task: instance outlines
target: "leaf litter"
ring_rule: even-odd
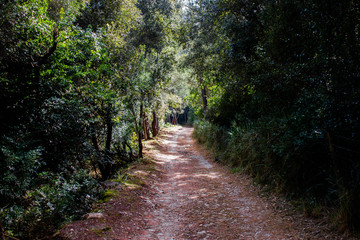
[[[161,136],[155,140],[147,141],[144,154],[153,160],[144,164],[137,164],[130,170],[133,176],[142,181],[141,188],[132,188],[123,184],[112,186],[120,193],[108,202],[100,204],[95,208],[101,210],[101,218],[89,218],[69,224],[61,230],[60,236],[66,239],[119,239],[135,239],[139,240],[154,239],[288,239],[356,239],[341,235],[331,229],[329,225],[320,220],[308,218],[292,209],[288,204],[279,198],[273,199],[261,197],[259,189],[255,187],[247,175],[233,174],[225,167],[214,162],[206,151],[198,147],[192,137],[193,128],[181,127],[177,126],[163,130]]]

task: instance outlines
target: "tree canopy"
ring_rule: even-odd
[[[360,172],[358,144],[360,140],[360,31],[360,3],[354,0],[334,1],[312,0],[303,1],[227,0],[193,0],[187,1],[165,0],[46,0],[17,0],[0,2],[0,172],[0,233],[23,239],[35,239],[39,233],[46,235],[67,220],[75,219],[90,208],[93,201],[99,197],[101,191],[100,182],[109,178],[120,168],[143,156],[142,149],[143,141],[155,137],[164,123],[193,123],[196,137],[213,149],[217,159],[236,169],[242,169],[252,175],[258,182],[270,185],[289,196],[306,199],[310,202],[338,209],[337,217],[343,226],[360,229]],[[46,227],[51,221],[53,228]]]

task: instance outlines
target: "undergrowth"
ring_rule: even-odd
[[[247,123],[239,125],[235,124],[227,128],[204,121],[195,122],[193,135],[198,142],[210,149],[217,160],[229,166],[234,173],[244,172],[252,176],[255,182],[270,188],[273,192],[283,194],[294,202],[297,208],[310,217],[330,217],[340,231],[359,229],[359,204],[358,200],[359,192],[347,185],[337,176],[326,148],[326,138],[319,136],[312,136],[301,134],[301,129],[297,132],[291,130],[283,120],[279,119],[278,121],[259,120],[258,122]]]
[[[61,175],[57,174],[41,173],[41,177],[44,183],[33,189],[27,191],[23,198],[17,203],[1,209],[1,215],[3,226],[6,230],[5,235],[10,237],[15,236],[20,239],[34,239],[51,234],[59,227],[66,222],[78,219],[91,209],[92,204],[101,194],[101,188],[98,182],[83,171],[78,171],[70,178],[65,178]]]

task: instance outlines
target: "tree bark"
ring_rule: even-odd
[[[99,152],[100,151],[100,147],[98,141],[97,135],[95,130],[93,127],[91,135],[91,140],[93,145],[95,149],[95,150]]]
[[[1,221],[0,222],[0,240],[4,240],[5,238],[4,229],[3,229]]]
[[[126,141],[125,144],[129,149],[129,158],[132,162],[134,159],[134,157],[132,153],[133,153],[132,149],[130,145],[130,143],[129,145]]]
[[[207,93],[206,88],[207,87],[203,86],[203,80],[201,76],[200,75],[199,80],[201,89],[201,93],[203,105],[204,114],[208,113],[207,112]]]
[[[106,131],[106,135],[105,150],[104,155],[100,156],[100,160],[98,164],[103,179],[107,179],[110,176],[112,168],[113,161],[111,156],[110,153],[112,138],[113,127],[112,118],[112,104],[110,103],[107,108],[106,113],[105,119]]]
[[[53,39],[52,46],[46,50],[46,51],[45,55],[39,57],[38,62],[34,65],[35,64],[31,64],[35,67],[35,72],[34,76],[35,76],[36,83],[39,83],[40,81],[40,72],[42,65],[46,63],[50,56],[56,51],[57,47],[57,40],[59,36],[59,33],[57,28],[55,28],[53,34]]]
[[[143,134],[145,140],[151,139],[150,138],[150,132],[149,123],[145,112],[143,112],[142,117],[143,132],[144,136]]]
[[[134,105],[131,101],[131,105],[130,109],[131,113],[132,114],[134,118],[135,128],[135,132],[137,133],[138,137],[138,157],[142,158],[142,135],[141,122],[141,118],[143,109],[143,105],[141,101],[140,108],[140,115],[139,113],[140,119],[137,118],[137,114],[134,108]],[[130,145],[128,145],[128,146],[131,150]]]
[[[100,159],[101,159],[102,155],[101,154],[100,147],[98,142],[98,138],[95,130],[95,127],[92,127],[91,137],[91,141],[93,145],[93,146],[95,149],[97,154],[97,158]],[[98,169],[96,165],[96,161],[95,163],[92,159],[91,161],[92,165],[97,176],[99,177],[97,169]],[[100,172],[101,174],[101,171]]]
[[[337,162],[335,150],[333,137],[330,131],[328,131],[327,134],[329,145],[330,156],[334,166],[335,173],[337,180],[340,180],[340,171],[339,166]]]
[[[2,162],[6,162],[5,161],[6,156],[5,155],[1,149],[0,147],[0,163]]]
[[[158,118],[155,111],[153,111],[153,116],[152,127],[152,131],[153,137],[156,137],[159,131],[159,125]]]
[[[142,137],[143,131],[141,125],[143,113],[143,104],[141,101],[140,108],[140,112],[139,116],[140,118],[140,122],[138,130],[138,148],[139,148],[138,152],[139,158],[142,158],[143,156],[143,150],[142,141],[143,135]]]
[[[172,123],[173,125],[177,125],[178,123],[178,115],[175,111],[173,114],[173,118]]]
[[[107,129],[107,134],[106,141],[105,150],[110,151],[112,138],[113,127],[112,118],[112,113],[111,115],[112,109],[112,104],[109,104],[107,111],[106,121]]]

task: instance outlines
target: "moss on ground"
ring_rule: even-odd
[[[121,193],[120,192],[114,189],[110,189],[106,190],[103,194],[102,198],[98,201],[100,203],[104,203],[109,201],[113,198],[117,196],[117,195]]]

